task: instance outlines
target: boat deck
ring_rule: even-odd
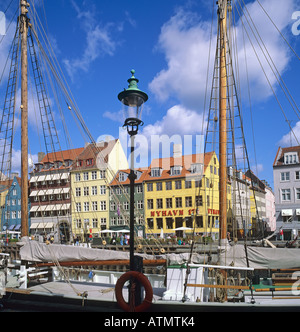
[[[50,282],[33,286],[25,290],[17,289],[7,289],[6,295],[2,301],[6,308],[17,308],[23,311],[50,312],[74,312],[85,311],[90,312],[94,311],[99,312],[122,312],[116,302],[114,290],[114,286],[105,284],[95,283],[77,282],[67,283],[59,281],[57,282]],[[251,304],[251,293],[245,294],[247,299],[246,303],[235,303],[231,302],[223,303],[218,303],[202,302],[202,303],[175,301],[166,301],[160,300],[165,289],[159,288],[153,288],[154,293],[153,304],[150,311],[155,312],[258,312],[276,312],[289,311],[300,312],[300,301],[298,297],[293,298],[287,297],[288,293],[282,292],[278,292],[275,298],[266,293],[255,294],[255,303]],[[123,293],[125,300],[127,290],[125,287]]]

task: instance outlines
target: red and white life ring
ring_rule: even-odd
[[[153,294],[153,290],[151,285],[147,277],[143,274],[139,272],[135,271],[129,271],[121,276],[118,280],[115,287],[115,293],[118,305],[122,308],[121,309],[127,312],[133,312],[131,311],[140,312],[144,312],[148,310],[152,303]],[[122,292],[124,284],[131,279],[135,279],[142,284],[145,290],[145,297],[143,302],[139,305],[133,308],[132,308],[130,304],[125,301],[123,296],[123,292]]]

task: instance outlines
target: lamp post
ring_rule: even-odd
[[[125,118],[125,122],[123,127],[127,127],[127,131],[131,138],[131,163],[130,168],[131,168],[129,177],[130,181],[130,270],[132,271],[136,270],[134,259],[134,193],[134,187],[135,183],[136,175],[134,171],[134,151],[135,137],[138,132],[139,126],[143,126],[143,122],[141,119],[142,112],[144,103],[148,100],[148,95],[144,92],[138,89],[137,85],[139,80],[134,77],[135,70],[131,70],[132,77],[128,81],[129,84],[128,89],[123,89],[125,90],[118,94],[118,99],[122,102],[124,111]]]

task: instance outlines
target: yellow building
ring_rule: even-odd
[[[108,186],[115,174],[118,170],[129,166],[126,157],[119,140],[112,140],[112,141],[86,145],[84,150],[79,156],[71,172],[71,189],[72,195],[71,199],[72,213],[72,231],[74,236],[79,236],[82,240],[86,240],[91,236],[96,237],[100,236],[101,230],[109,229],[109,193]]]
[[[215,239],[218,239],[219,233],[218,223],[219,215],[219,163],[215,152],[210,153],[157,159],[153,160],[144,181],[144,193],[146,233],[149,236],[153,235],[158,236],[164,234],[164,237],[175,234],[180,237],[185,234],[188,238],[193,231],[199,235],[211,236]],[[190,229],[188,230],[175,230],[183,227]]]

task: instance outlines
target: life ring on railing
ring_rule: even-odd
[[[118,280],[115,287],[115,293],[118,305],[122,308],[121,309],[127,312],[144,312],[148,310],[152,303],[153,294],[153,290],[151,285],[147,277],[143,274],[139,272],[135,271],[129,271],[121,276]],[[124,299],[122,290],[125,283],[131,279],[135,279],[141,283],[145,290],[145,297],[143,302],[139,305],[133,308],[131,307],[130,303],[127,303]]]

